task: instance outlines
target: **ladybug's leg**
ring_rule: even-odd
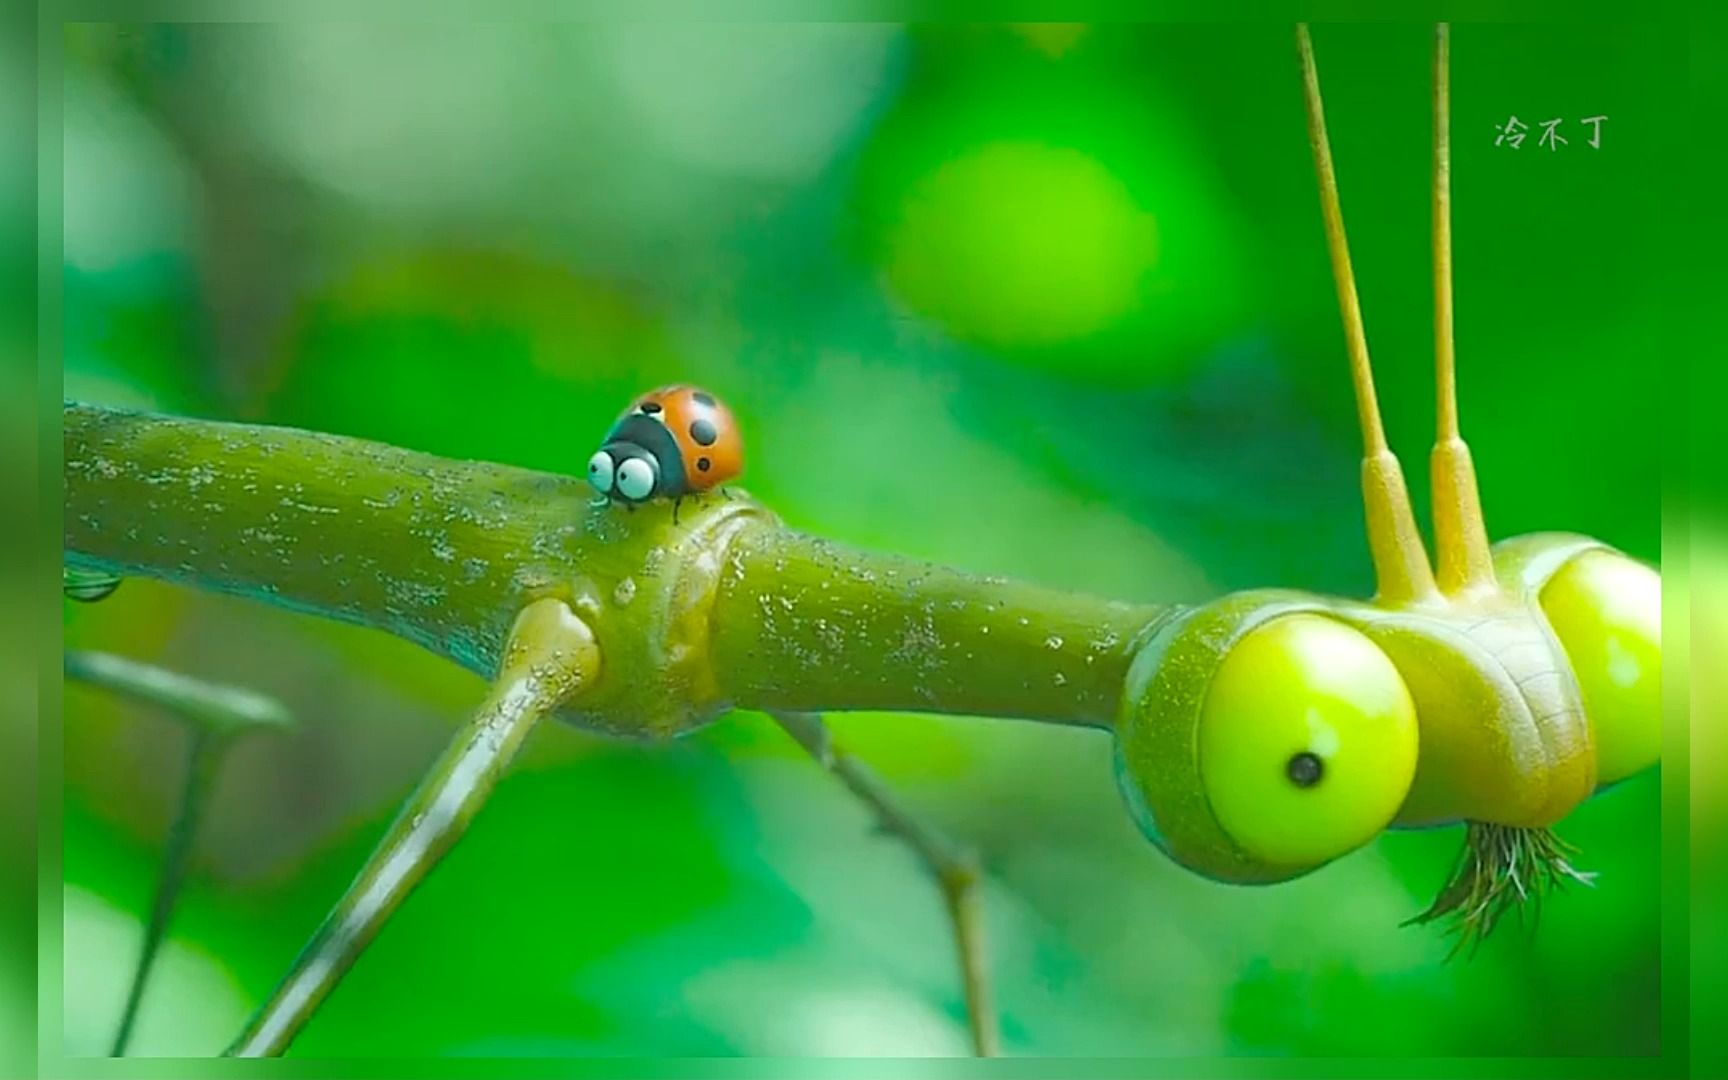
[[[717,489],[722,498],[727,501],[731,501],[732,497],[730,490],[723,486]]]
[[[633,513],[636,508],[636,504],[633,502],[624,502],[623,505],[625,505],[628,512]]]
[[[679,510],[681,506],[682,496],[675,497],[672,513],[672,521],[674,525],[678,524],[679,518]]]

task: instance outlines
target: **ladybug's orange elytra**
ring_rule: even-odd
[[[615,423],[587,465],[589,482],[603,498],[632,505],[658,498],[680,499],[687,495],[708,491],[740,474],[743,466],[742,440],[730,410],[713,395],[690,385],[674,385],[653,390],[636,398]]]

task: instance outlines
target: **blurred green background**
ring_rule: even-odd
[[[1263,584],[1363,595],[1371,588],[1356,485],[1358,442],[1287,27],[738,25],[378,26],[75,27],[65,66],[65,394],[76,399],[357,434],[432,452],[573,472],[632,393],[675,378],[710,386],[735,408],[751,454],[744,485],[796,526],[860,544],[1126,599],[1192,601]],[[963,1008],[940,902],[916,864],[761,716],[740,713],[671,746],[634,746],[564,728],[542,731],[461,846],[395,918],[295,1046],[298,1055],[921,1055],[965,1052]],[[1103,735],[984,720],[870,714],[835,718],[835,727],[929,818],[982,851],[1006,1050],[1016,1054],[1649,1054],[1659,1048],[1658,780],[1646,775],[1584,805],[1561,829],[1601,881],[1545,904],[1539,928],[1507,926],[1470,962],[1449,962],[1438,932],[1398,925],[1430,901],[1462,841],[1459,829],[1393,834],[1297,883],[1231,888],[1186,874],[1141,840],[1118,803]],[[1647,27],[1460,27],[1454,31],[1454,184],[1461,406],[1494,536],[1564,528],[1658,559],[1661,409],[1651,187],[1665,52]],[[229,599],[133,580],[102,605],[67,608],[67,640],[274,692],[302,719],[295,734],[242,744],[228,764],[133,1047],[146,1055],[216,1053],[283,971],[481,688],[474,678],[393,638]],[[1318,26],[1314,38],[1387,428],[1421,497],[1433,420],[1428,215],[1428,29]],[[179,776],[184,734],[168,718],[71,686],[65,700],[65,1052],[102,1053],[118,1014]],[[1512,114],[1532,126],[1519,151],[1493,143]],[[1558,117],[1566,147],[1537,147],[1538,122]],[[1606,113],[1600,149],[1578,121]]]

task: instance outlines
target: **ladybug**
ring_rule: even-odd
[[[709,491],[740,474],[743,464],[742,440],[730,410],[711,394],[689,385],[674,385],[650,391],[635,399],[615,423],[588,464],[588,480],[601,497],[596,504],[616,501],[633,510],[635,505],[656,498],[674,499],[674,521],[683,496]]]

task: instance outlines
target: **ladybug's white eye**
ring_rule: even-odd
[[[609,454],[601,451],[594,454],[588,464],[588,481],[600,494],[607,495],[611,494],[614,475],[613,461]]]
[[[627,499],[639,501],[647,498],[653,490],[655,482],[654,471],[648,459],[633,457],[624,460],[617,467],[616,483],[618,492]]]

